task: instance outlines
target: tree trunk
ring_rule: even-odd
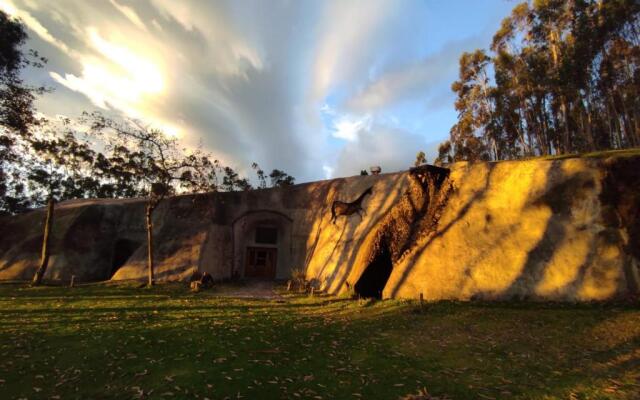
[[[570,153],[573,149],[571,145],[570,135],[569,118],[569,112],[566,99],[563,94],[561,97],[561,110],[563,115],[564,123],[564,130],[563,141],[562,143],[564,148],[562,153]]]
[[[146,220],[147,234],[148,256],[148,261],[147,259],[148,267],[148,286],[154,286],[154,270],[153,247],[153,232],[152,215],[154,208],[151,204],[148,204],[146,208]]]
[[[54,201],[53,197],[49,197],[47,204],[47,209],[42,246],[41,255],[41,261],[32,282],[32,286],[37,286],[41,284],[43,278],[45,273],[48,266],[49,258],[49,249],[50,234],[53,222],[54,206]]]

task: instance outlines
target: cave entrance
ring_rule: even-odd
[[[125,239],[121,239],[116,242],[114,248],[112,260],[111,270],[109,278],[113,277],[116,272],[120,269],[133,254],[139,246],[137,242],[130,240]]]
[[[387,243],[382,243],[376,255],[366,268],[354,287],[356,293],[361,297],[381,299],[382,297],[382,292],[390,276],[392,269],[392,264],[391,255]]]

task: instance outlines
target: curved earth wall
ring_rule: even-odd
[[[377,293],[383,298],[467,299],[533,299],[578,301],[610,299],[639,292],[640,230],[640,156],[629,156],[483,163],[454,163],[448,171],[432,167],[376,176],[342,178],[281,188],[240,192],[177,196],[163,201],[154,214],[156,276],[159,281],[187,280],[194,271],[207,271],[219,280],[243,276],[247,247],[253,245],[252,229],[262,223],[279,227],[276,279],[289,279],[292,269],[302,269],[316,286],[334,294],[361,290],[365,277],[376,275]],[[66,202],[56,206],[50,266],[44,278],[64,281],[75,275],[78,281],[146,279],[146,250],[144,220],[144,199],[122,200],[83,200]],[[0,218],[0,280],[31,279],[38,264],[44,210],[40,209],[23,215]],[[330,220],[333,200],[352,201],[371,186],[372,192],[362,203],[365,214]],[[389,270],[378,274],[381,265]]]

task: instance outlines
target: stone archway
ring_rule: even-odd
[[[254,210],[246,213],[237,218],[232,224],[233,236],[233,260],[231,276],[239,278],[280,279],[287,279],[291,276],[292,248],[292,219],[283,213],[269,210]]]

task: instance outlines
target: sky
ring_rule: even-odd
[[[385,173],[409,168],[421,149],[431,162],[456,119],[451,83],[457,78],[459,56],[465,51],[488,47],[494,32],[516,3],[504,0],[254,0],[205,1],[147,0],[0,0],[0,9],[21,19],[28,28],[28,46],[50,60],[43,69],[26,71],[26,82],[54,89],[38,100],[37,109],[46,115],[76,117],[84,111],[98,110],[118,117],[135,119],[179,138],[187,147],[201,146],[219,160],[248,175],[253,161],[267,171],[276,168],[284,170],[301,182],[359,174],[360,170],[379,164]]]

